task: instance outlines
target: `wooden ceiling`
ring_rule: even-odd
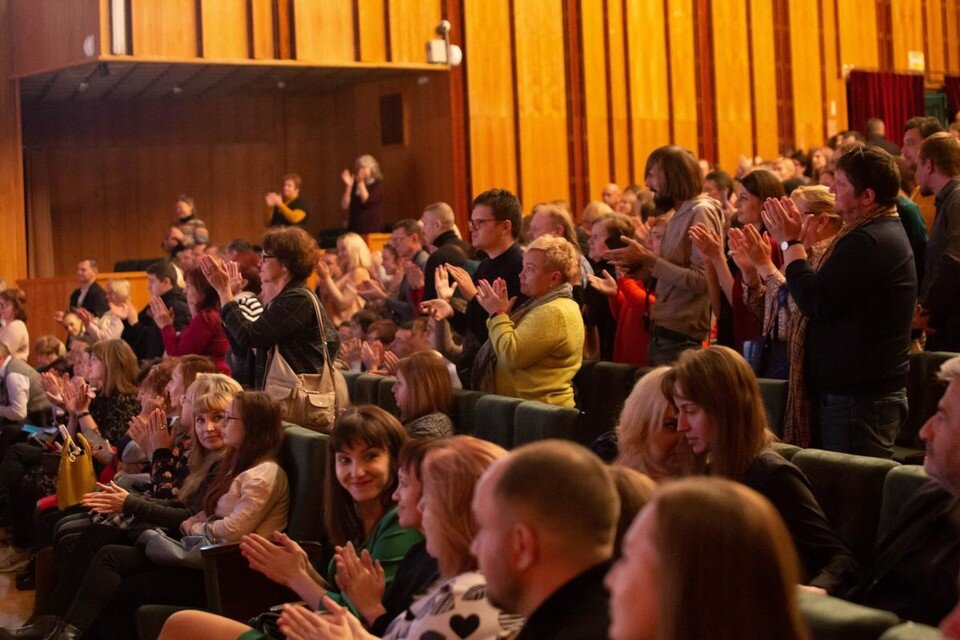
[[[89,101],[100,99],[149,99],[177,95],[185,97],[232,94],[262,95],[269,92],[282,92],[292,95],[308,95],[335,92],[350,84],[447,70],[441,66],[381,67],[368,65],[343,67],[322,67],[298,65],[199,63],[145,61],[110,61],[81,65],[20,79],[21,101],[27,105],[38,102]]]

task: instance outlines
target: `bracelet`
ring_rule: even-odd
[[[85,411],[78,412],[76,416],[78,420],[91,415],[89,410],[83,410]]]

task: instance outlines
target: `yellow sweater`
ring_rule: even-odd
[[[496,375],[497,394],[544,402],[560,406],[575,407],[572,379],[581,366],[584,340],[584,326],[579,306],[572,299],[560,298],[532,310],[516,326],[506,313],[488,319],[487,324],[492,345],[497,356]]]

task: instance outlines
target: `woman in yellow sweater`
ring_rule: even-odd
[[[529,299],[514,310],[515,297],[509,298],[505,282],[500,279],[492,283],[482,280],[478,282],[477,300],[490,314],[488,321],[489,339],[478,355],[474,370],[475,387],[485,391],[568,407],[574,407],[572,380],[581,365],[584,339],[584,326],[579,307],[572,297],[571,277],[579,268],[578,255],[575,249],[566,239],[543,235],[530,244],[523,258],[523,268],[520,275],[520,290]]]

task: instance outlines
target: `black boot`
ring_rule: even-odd
[[[17,629],[0,628],[0,640],[39,640],[45,638],[52,631],[58,628],[62,622],[59,616],[53,615],[40,615],[32,623],[22,626]]]

